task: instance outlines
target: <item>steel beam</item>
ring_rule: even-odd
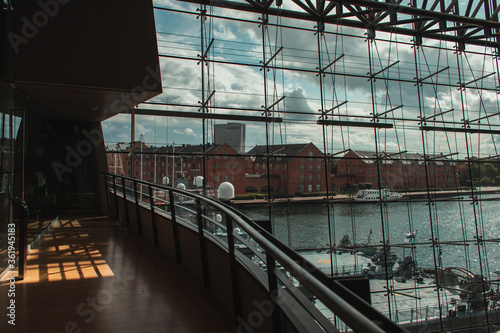
[[[328,15],[326,8],[322,14],[316,12],[299,1],[294,1],[303,11],[294,11],[273,7],[265,8],[266,14],[316,22],[320,21],[325,23],[336,24],[358,28],[366,29],[368,24],[372,25],[375,30],[384,32],[456,42],[462,42],[467,44],[500,48],[500,42],[486,39],[492,29],[500,29],[500,22],[496,21],[494,15],[490,20],[477,18],[473,14],[471,17],[450,13],[451,7],[443,8],[433,5],[432,10],[401,5],[388,2],[369,0],[336,0],[329,3],[328,10],[337,7],[336,14]],[[427,33],[418,30],[423,26],[423,21],[432,21],[428,24],[439,23],[440,27],[468,25],[472,28],[476,27],[485,31],[484,38],[480,39],[445,33],[449,29],[433,33]],[[261,14],[263,10],[248,3],[223,0],[214,0],[210,3],[213,6],[257,13]],[[349,11],[345,13],[340,9],[343,7],[349,7],[358,12],[373,11],[380,14],[379,16],[375,16],[371,22],[366,15],[357,16],[357,20],[345,18],[353,16]],[[392,15],[390,22],[380,23],[380,15],[390,14],[394,13],[403,15]],[[401,21],[408,25],[419,21],[415,28],[399,27]],[[178,0],[184,2],[202,4],[205,0]],[[166,9],[161,7],[155,7],[155,9]],[[483,6],[479,5],[474,12]]]
[[[166,116],[169,117],[193,118],[204,119],[238,120],[239,121],[260,122],[279,123],[283,122],[283,118],[279,117],[273,117],[251,116],[244,115],[224,114],[206,113],[194,112],[172,111],[163,110],[141,109],[136,109],[135,112],[138,115]]]

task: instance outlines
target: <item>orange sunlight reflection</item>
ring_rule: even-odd
[[[113,277],[114,273],[108,265],[100,252],[93,243],[88,242],[89,235],[86,233],[79,233],[80,223],[74,219],[69,221],[59,221],[54,228],[52,234],[45,236],[45,241],[53,243],[49,246],[30,250],[27,260],[27,273],[25,279],[19,283],[35,283],[47,281],[52,282],[70,280],[89,279],[103,277]],[[70,230],[66,228],[74,228],[74,230]]]

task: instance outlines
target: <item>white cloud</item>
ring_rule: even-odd
[[[199,138],[202,136],[199,134],[195,133],[195,131],[193,129],[189,128],[183,128],[185,129],[177,130],[179,129],[174,129],[173,132],[177,134],[183,135],[197,137],[195,138]]]
[[[378,138],[383,151],[422,151],[422,135],[416,122],[420,113],[417,87],[414,79],[417,71],[420,78],[427,76],[447,66],[451,68],[428,79],[443,84],[456,84],[458,80],[458,66],[455,53],[440,51],[436,48],[422,47],[416,51],[420,64],[416,70],[414,63],[414,49],[410,45],[379,41],[371,45],[373,60],[372,72],[377,72],[399,60],[397,65],[380,73],[373,86],[377,114],[396,106],[405,105],[387,116],[415,120],[396,123],[396,128],[380,131]],[[342,37],[326,34],[322,46],[322,68],[344,53],[344,57],[330,68],[340,75],[324,77],[324,108],[331,108],[346,100],[347,104],[335,110],[336,115],[344,115],[343,120],[370,121],[358,116],[369,116],[372,111],[372,84],[364,77],[369,70],[368,61],[368,44],[364,38]],[[286,107],[285,123],[268,125],[270,143],[286,142],[291,143],[314,142],[318,147],[322,147],[324,129],[316,124],[321,106],[318,76],[314,73],[277,70],[267,72],[268,106],[282,96],[287,96],[279,105],[279,111]],[[215,89],[211,102],[214,106],[260,110],[264,102],[263,72],[258,67],[211,63],[205,69],[206,87],[205,98]],[[207,20],[207,34],[216,38],[209,55],[219,61],[238,62],[258,65],[262,58],[261,31],[257,24],[235,22],[230,20]],[[201,93],[201,66],[195,61],[161,57],[161,64],[164,93],[153,100],[177,104],[189,104],[195,107],[165,106],[154,107],[163,110],[198,112]],[[275,59],[276,65],[313,71],[318,67],[316,35],[312,32],[284,28],[278,31],[270,25],[265,41],[273,45],[266,50],[266,57],[270,58],[283,41],[284,48]],[[157,25],[160,53],[183,57],[196,58],[200,53],[199,22],[194,15],[186,15],[157,11]],[[201,143],[202,122],[198,119],[168,118],[168,127],[165,118],[151,117],[138,117],[137,131],[143,132],[147,142]],[[455,112],[449,114],[443,119],[459,121],[462,117],[461,92],[453,87],[423,85],[420,90],[424,116],[455,108]],[[326,127],[327,146],[340,150],[346,147],[374,150],[373,129]],[[498,112],[499,102],[497,93],[468,88],[464,93],[469,119],[477,118],[481,114]],[[495,71],[494,63],[477,54],[469,54],[467,59],[461,58],[462,81],[466,82]],[[463,134],[446,137],[441,133],[424,133],[428,147],[445,150],[450,141],[450,150],[463,151],[465,147]],[[130,130],[130,117],[116,117],[103,124],[107,140],[121,140],[131,135],[122,133]],[[264,124],[247,123],[247,146],[265,143],[266,133]],[[215,8],[214,14],[257,21],[258,14]],[[170,0],[157,0],[154,4],[170,8],[195,10],[199,6]],[[328,26],[327,30],[363,36],[363,29]],[[258,116],[262,113],[212,108],[209,112],[252,115]],[[480,86],[496,87],[499,74],[477,82]],[[285,24],[313,28],[314,22],[284,20]],[[484,136],[474,137],[474,141],[493,148],[492,138]],[[225,123],[211,120],[206,123],[207,142],[211,141],[213,123]],[[450,43],[424,40],[427,46],[453,47]],[[396,37],[386,34],[376,34],[381,37],[394,41]],[[385,81],[383,78],[403,79],[408,82]],[[407,41],[405,36],[398,36],[399,41]],[[307,112],[311,115],[301,116],[298,112]],[[290,2],[286,2],[287,6],[296,7]],[[498,123],[498,117],[490,119]],[[441,141],[434,147],[435,140]]]

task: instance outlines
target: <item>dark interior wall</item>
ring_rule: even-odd
[[[105,171],[105,169],[100,170],[97,156],[104,151],[102,132],[99,126],[94,123],[79,122],[49,118],[43,118],[27,115],[26,120],[26,127],[27,131],[26,140],[26,198],[31,205],[45,211],[57,211],[81,209],[92,210],[99,209],[100,185],[99,171]]]
[[[95,190],[97,195],[97,207],[100,213],[104,215],[107,214],[109,208],[107,202],[106,182],[105,175],[99,174],[95,176],[94,182],[96,186]],[[98,172],[108,172],[108,166],[106,154],[105,149],[105,143],[102,139],[99,144],[96,144],[94,149],[95,163],[95,167]],[[90,132],[94,133],[94,139],[98,132],[103,137],[102,127],[100,122],[93,122],[89,124],[89,128]]]
[[[15,82],[17,87],[46,107],[48,117],[90,121],[102,121],[157,95],[162,91],[153,7],[151,0],[88,0],[84,1],[68,0],[21,1],[17,0],[8,15],[12,17],[12,25],[6,24],[7,28],[12,27],[3,41],[9,46],[9,50],[0,50],[0,54],[5,58],[12,56],[12,76],[0,73],[0,77]]]
[[[158,63],[154,17],[151,0],[93,0],[77,1],[73,0],[25,1],[18,1],[14,3],[15,26],[14,47],[16,54],[16,81],[35,82],[118,89],[129,91],[143,80],[147,66],[156,67]]]
[[[12,52],[6,51],[10,49],[7,34],[11,25],[11,21],[10,19],[9,12],[2,8],[0,11],[0,79],[12,79],[13,66],[12,68],[13,55]]]
[[[16,141],[16,159],[16,169],[25,172],[17,172],[15,176],[15,188],[24,190],[24,197],[33,214],[49,214],[58,213],[65,210],[84,209],[95,210],[101,208],[99,202],[100,190],[98,171],[106,171],[106,167],[97,156],[104,154],[104,145],[102,133],[99,123],[51,118],[45,116],[44,107],[26,97],[22,92],[18,91],[16,95],[16,109],[24,111],[24,117],[17,136],[21,139]],[[24,154],[20,153],[24,146]],[[20,198],[22,193],[16,193]]]
[[[12,89],[15,95],[13,108],[24,114],[20,136],[25,139],[15,143],[17,148],[24,151],[16,156],[16,163],[23,171],[15,175],[15,182],[33,211],[45,210],[86,209],[103,209],[105,200],[102,179],[97,172],[107,170],[100,121],[157,95],[162,90],[157,47],[154,14],[151,0],[88,0],[84,1],[68,0],[15,0],[10,11],[0,10],[3,35],[0,44],[9,48],[0,50],[2,69],[0,75],[6,90]]]

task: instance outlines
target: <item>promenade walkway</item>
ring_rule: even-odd
[[[2,315],[0,321],[0,332],[90,332],[94,333],[105,332],[211,332],[222,333],[235,331],[231,324],[204,290],[138,236],[105,217],[62,218],[54,228],[28,256],[26,280],[15,282],[15,297],[8,297],[9,281],[0,284],[0,305]],[[15,326],[9,325],[5,311],[11,298],[15,300]]]

